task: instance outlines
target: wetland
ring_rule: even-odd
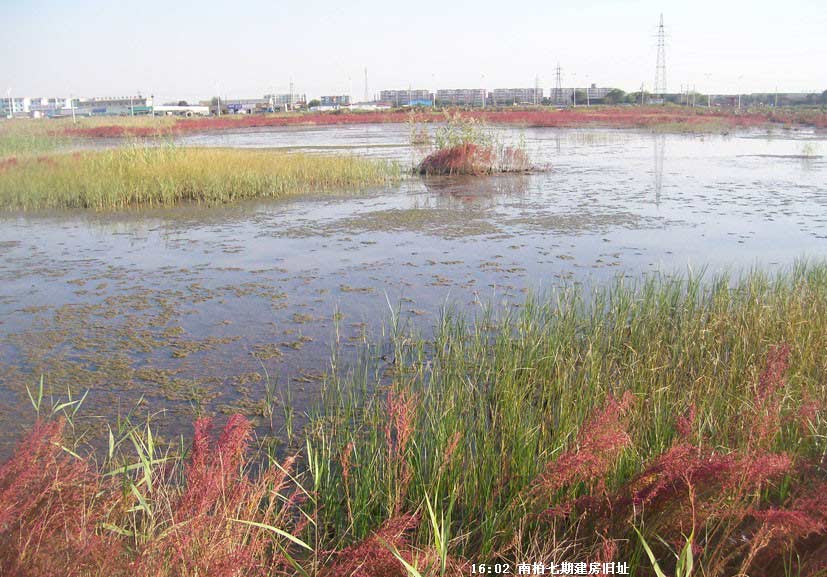
[[[827,135],[816,131],[746,131],[729,135],[688,135],[605,129],[507,128],[506,140],[523,139],[532,160],[550,168],[539,173],[465,177],[412,177],[377,185],[269,200],[245,200],[225,206],[186,205],[100,213],[79,211],[5,212],[0,217],[0,450],[33,418],[26,391],[43,377],[47,392],[78,397],[88,390],[85,411],[108,420],[138,405],[174,433],[187,427],[193,415],[245,413],[263,430],[295,426],[286,406],[300,416],[311,409],[334,362],[354,362],[368,344],[387,338],[392,320],[428,333],[447,307],[471,314],[488,305],[517,308],[526,297],[564,286],[595,287],[622,276],[631,281],[653,275],[783,269],[802,259],[818,260],[827,256],[827,161],[813,151],[827,150]],[[265,149],[290,154],[358,157],[413,165],[423,153],[408,145],[408,127],[402,124],[242,129],[178,136],[175,143],[182,146]]]

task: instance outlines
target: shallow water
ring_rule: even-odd
[[[187,424],[195,412],[260,414],[267,376],[299,411],[313,404],[337,341],[345,363],[363,341],[379,338],[393,308],[413,324],[428,328],[444,305],[473,308],[480,302],[519,302],[526,293],[573,281],[590,285],[621,275],[635,278],[652,271],[775,269],[799,259],[827,257],[827,161],[822,157],[802,158],[803,153],[827,154],[827,135],[808,132],[714,136],[663,135],[611,130],[507,129],[506,140],[524,138],[534,161],[551,169],[537,174],[468,179],[411,179],[388,189],[317,195],[276,202],[257,202],[211,209],[187,207],[112,215],[75,213],[0,216],[0,453],[7,453],[9,438],[34,416],[25,391],[43,376],[48,388],[61,397],[90,390],[82,412],[111,419],[143,399],[142,412],[165,410],[168,424]],[[183,144],[280,148],[326,154],[350,153],[413,162],[423,154],[406,146],[408,126],[388,125],[254,130],[186,136]]]

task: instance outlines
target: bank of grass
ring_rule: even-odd
[[[159,450],[145,427],[120,427],[109,439],[109,456],[96,468],[60,449],[54,429],[32,435],[0,473],[0,568],[13,569],[20,558],[34,577],[51,573],[125,575],[139,566],[145,575],[358,575],[378,577],[472,574],[472,563],[508,563],[515,574],[518,562],[627,562],[630,575],[651,575],[651,564],[636,531],[640,531],[664,571],[672,573],[678,560],[670,550],[692,550],[696,575],[817,575],[827,555],[827,417],[827,264],[800,265],[785,273],[697,279],[654,277],[636,284],[621,281],[586,294],[574,288],[531,299],[522,307],[483,308],[475,319],[447,313],[430,336],[420,336],[395,322],[386,343],[364,349],[364,360],[344,370],[336,357],[317,411],[293,448],[297,457],[279,465],[271,455],[254,475],[245,472],[262,457],[243,456],[250,430],[240,418],[231,419],[217,444],[211,445],[204,420],[198,422],[190,456]],[[55,462],[74,474],[74,502],[54,471]],[[34,495],[21,505],[8,496]],[[44,511],[55,518],[51,526],[42,521]]]
[[[8,119],[0,122],[0,163],[11,157],[23,157],[51,152],[57,149],[65,139],[55,135],[50,128],[55,128],[47,122],[24,119]]]
[[[440,123],[444,121],[444,113],[449,112],[495,125],[572,128],[582,127],[629,128],[684,133],[718,133],[744,129],[759,129],[807,127],[827,128],[827,114],[823,109],[773,108],[744,109],[667,106],[616,106],[599,105],[570,108],[560,110],[548,107],[512,107],[486,110],[450,108],[434,111],[428,108],[414,112],[418,123]],[[65,136],[98,137],[151,136],[252,128],[299,126],[328,126],[362,124],[404,123],[409,121],[411,110],[396,110],[383,111],[296,112],[260,115],[228,115],[200,118],[104,117],[83,119],[74,124],[63,122],[57,132]]]
[[[115,210],[133,207],[162,207],[191,202],[213,205],[254,198],[277,198],[298,193],[361,188],[380,185],[400,177],[400,169],[393,163],[348,157],[289,154],[263,150],[252,150],[163,146],[152,147],[135,144],[117,149],[21,158],[0,167],[0,209],[29,210],[75,208],[101,210]]]

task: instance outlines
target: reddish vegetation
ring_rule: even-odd
[[[774,112],[735,112],[728,110],[714,110],[671,107],[648,107],[626,106],[622,107],[597,107],[560,110],[516,110],[464,111],[460,113],[463,117],[479,119],[494,124],[545,127],[601,126],[623,128],[644,128],[667,124],[697,126],[713,123],[730,128],[743,128],[760,127],[774,124],[793,125],[798,124],[827,128],[827,114],[815,112],[810,113]],[[410,113],[405,111],[350,113],[308,113],[272,116],[228,116],[177,120],[174,124],[162,127],[107,125],[92,127],[68,127],[63,132],[68,135],[90,137],[146,137],[158,135],[245,128],[305,125],[326,125],[404,123],[410,119]],[[445,115],[435,111],[414,113],[417,122],[442,122]]]
[[[702,561],[706,574],[782,574],[789,551],[797,552],[796,574],[809,575],[827,568],[827,481],[819,480],[818,464],[794,462],[790,455],[772,450],[773,440],[782,425],[781,406],[790,351],[789,346],[772,347],[758,383],[753,408],[745,410],[735,426],[747,432],[747,449],[723,453],[699,439],[695,444],[691,440],[696,410],[694,406],[675,423],[681,435],[664,453],[652,459],[639,474],[613,491],[608,491],[601,480],[631,442],[621,419],[625,405],[610,398],[605,408],[584,427],[574,448],[551,463],[535,482],[534,499],[553,503],[562,488],[585,484],[588,492],[548,508],[544,516],[558,523],[571,523],[570,531],[579,539],[596,539],[595,550],[605,543],[628,538],[630,525],[644,526],[654,550],[661,549],[655,536],[663,538],[675,549],[681,549],[686,536],[694,532],[694,552]],[[792,484],[790,497],[779,498],[779,484],[786,478],[800,481]],[[660,559],[670,559],[669,551],[660,551]],[[770,495],[770,505],[762,500],[762,495]]]
[[[452,147],[438,150],[428,155],[419,165],[419,173],[429,175],[478,175],[491,172],[494,161],[493,151],[489,148],[470,143],[466,143]]]
[[[138,480],[134,491],[97,471],[88,460],[71,455],[63,446],[63,422],[38,422],[17,448],[15,454],[0,469],[0,574],[6,577],[41,577],[89,575],[160,577],[174,575],[208,575],[216,577],[243,575],[271,575],[285,564],[285,558],[276,550],[273,532],[237,522],[236,519],[273,524],[299,533],[301,526],[294,526],[299,493],[287,493],[286,504],[277,495],[285,495],[292,458],[280,468],[272,466],[252,481],[243,471],[251,428],[242,416],[231,417],[214,447],[209,439],[209,420],[197,420],[192,452],[186,468],[186,486],[181,492],[173,479],[175,472],[161,467],[154,472],[152,491]],[[111,529],[135,514],[135,491],[142,492],[160,504],[152,521],[158,525],[143,542]]]
[[[18,165],[18,159],[13,156],[4,159],[0,158],[0,173],[6,170],[14,167]]]
[[[791,352],[787,345],[772,348],[755,386],[753,399],[732,422],[714,424],[748,441],[741,450],[726,450],[709,442],[702,432],[709,423],[697,423],[699,409],[693,405],[675,419],[676,439],[618,487],[611,487],[605,482],[636,444],[629,417],[638,399],[628,392],[618,399],[612,396],[587,420],[569,449],[549,463],[522,496],[537,512],[535,521],[552,536],[574,539],[591,560],[611,561],[629,555],[635,547],[631,526],[641,527],[659,559],[666,564],[674,558],[658,537],[677,550],[693,534],[693,551],[705,575],[782,575],[786,566],[796,575],[813,575],[827,568],[827,484],[823,462],[803,462],[773,448],[785,428],[801,426],[801,410],[790,419],[783,404]],[[261,527],[240,523],[238,519],[275,526],[299,536],[303,530],[300,491],[292,490],[289,476],[295,459],[252,476],[245,474],[251,429],[246,418],[231,416],[217,441],[212,441],[210,420],[198,419],[182,485],[174,468],[160,467],[153,472],[151,500],[158,505],[144,539],[136,539],[109,529],[138,514],[134,490],[151,494],[139,474],[130,487],[120,477],[105,477],[87,460],[63,450],[63,423],[38,421],[0,470],[0,575],[14,577],[78,576],[82,575],[131,576],[211,575],[216,576],[292,574],[286,550],[296,546]],[[415,548],[411,541],[422,521],[418,512],[411,512],[405,493],[410,475],[407,465],[419,402],[410,392],[392,390],[385,399],[388,417],[385,432],[389,462],[399,490],[392,517],[364,540],[338,551],[320,552],[327,561],[321,577],[406,577],[406,570],[395,554],[420,567],[437,565],[439,558],[432,548]],[[449,575],[469,574],[460,561],[448,559]],[[341,460],[348,479],[353,446],[349,444]],[[446,451],[448,461],[461,438],[454,434]]]
[[[20,443],[14,455],[0,469],[0,574],[7,576],[30,575],[75,575],[87,571],[94,573],[121,557],[122,548],[115,537],[98,535],[97,526],[103,520],[108,509],[116,503],[116,494],[85,461],[76,459],[61,449],[63,422],[38,422]]]
[[[357,544],[332,554],[333,559],[329,567],[321,572],[321,577],[408,577],[404,566],[395,556],[391,550],[391,546],[410,563],[412,558],[409,542],[410,534],[419,524],[418,515],[403,515],[388,520],[371,536]]]
[[[264,529],[239,523],[235,519],[278,525],[293,513],[290,506],[297,504],[295,494],[285,510],[278,497],[287,487],[287,475],[294,461],[290,458],[281,468],[271,467],[252,482],[242,471],[247,459],[246,451],[251,433],[251,426],[244,417],[235,414],[229,420],[216,444],[211,447],[210,438],[211,423],[209,419],[199,419],[195,424],[195,432],[191,454],[186,473],[186,489],[179,497],[172,499],[172,526],[141,551],[137,564],[140,575],[164,575],[168,574],[229,576],[234,575],[269,575],[288,564],[283,556],[273,550],[273,534]]]

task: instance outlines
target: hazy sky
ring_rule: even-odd
[[[827,89],[827,0],[650,1],[544,0],[456,2],[452,0],[278,0],[204,1],[0,0],[0,91],[23,95],[124,95],[140,91],[163,100],[207,98],[217,92],[230,97],[258,97],[271,90],[287,92],[291,77],[297,91],[311,95],[349,93],[360,100],[364,93],[364,67],[368,69],[369,93],[391,88],[531,87],[537,75],[546,91],[554,84],[554,66],[560,61],[564,86],[617,86],[629,91],[654,84],[657,20],[663,11],[667,32],[667,79],[670,92],[688,84],[703,92],[768,91],[821,91]]]

